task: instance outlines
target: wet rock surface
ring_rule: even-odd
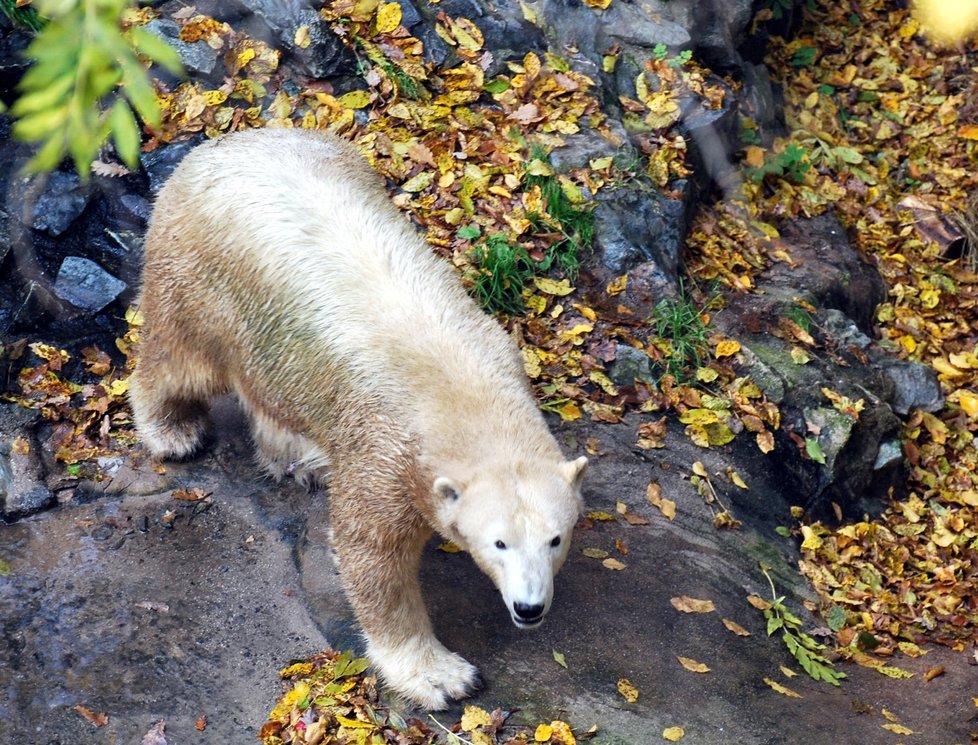
[[[464,554],[447,554],[429,544],[421,573],[438,637],[480,667],[487,686],[474,702],[486,708],[518,708],[511,721],[533,724],[561,716],[580,733],[597,724],[595,742],[618,745],[657,742],[665,726],[684,726],[689,743],[793,744],[803,742],[885,743],[883,707],[916,732],[912,742],[936,745],[967,741],[972,675],[965,656],[939,649],[918,660],[900,660],[900,666],[918,674],[910,680],[893,680],[850,664],[840,690],[799,677],[787,680],[777,667],[797,667],[780,640],[766,637],[763,616],[744,601],[747,593],[770,594],[756,562],[763,561],[795,612],[806,591],[793,567],[795,544],[743,506],[732,507],[745,526],[721,532],[712,527],[713,511],[688,483],[693,461],[701,459],[725,497],[734,489],[719,476],[737,455],[729,449],[701,450],[675,432],[653,457],[633,449],[636,421],[613,426],[560,425],[556,432],[570,454],[580,452],[585,437],[597,437],[604,455],[593,457],[584,492],[589,509],[613,512],[620,501],[649,525],[601,522],[577,528],[568,564],[558,577],[555,606],[541,628],[531,632],[515,629],[490,582]],[[357,648],[361,642],[329,556],[324,494],[310,494],[291,482],[272,484],[252,468],[240,412],[227,400],[217,407],[218,434],[209,450],[190,463],[170,464],[162,477],[137,456],[119,470],[108,488],[97,487],[55,509],[0,528],[0,544],[10,572],[0,579],[0,741],[32,745],[138,742],[154,723],[164,718],[170,743],[251,742],[279,692],[277,671],[292,661],[331,645]],[[756,498],[781,490],[780,475],[762,467],[742,472]],[[646,502],[646,486],[654,480],[678,506],[672,523]],[[669,600],[681,595],[714,600],[716,613],[682,615]],[[626,566],[615,572],[582,553],[585,548],[605,550]],[[615,687],[620,678],[628,678],[641,692],[637,703],[626,703]],[[108,714],[108,724],[96,729],[74,710],[75,705]],[[677,655],[706,663],[712,672],[697,675],[680,668]],[[177,487],[210,494],[200,502],[182,502],[171,497]],[[767,676],[804,696],[786,699],[762,682]],[[738,637],[722,627],[722,617],[740,623],[752,636]],[[925,683],[921,672],[942,664],[946,675]],[[461,712],[461,706],[437,717],[449,725]],[[553,651],[564,654],[567,669],[555,664]],[[203,714],[208,720],[203,732],[194,726]]]

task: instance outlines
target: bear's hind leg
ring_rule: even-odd
[[[223,391],[209,365],[201,360],[177,363],[172,359],[160,359],[164,356],[152,348],[142,351],[135,370],[130,379],[129,398],[135,424],[143,444],[154,457],[178,460],[189,456],[198,450],[209,426],[208,398]]]

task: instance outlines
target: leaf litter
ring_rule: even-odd
[[[949,406],[936,414],[914,411],[904,425],[904,453],[911,467],[910,493],[877,520],[844,526],[809,525],[802,569],[820,593],[839,646],[864,665],[870,657],[861,647],[869,635],[877,655],[930,639],[962,649],[978,623],[975,510],[978,506],[978,389],[977,326],[966,321],[978,303],[978,243],[958,240],[978,216],[974,162],[978,138],[978,90],[968,72],[977,62],[974,51],[932,45],[909,10],[897,2],[866,0],[857,13],[816,3],[806,11],[806,25],[793,42],[774,41],[769,63],[785,80],[786,113],[793,132],[768,148],[746,147],[744,197],[699,212],[690,240],[689,271],[698,282],[720,281],[733,291],[751,291],[757,273],[773,262],[792,263],[771,222],[835,209],[889,284],[891,294],[876,316],[886,345],[897,356],[930,364],[937,372]],[[771,453],[781,414],[753,383],[733,372],[740,345],[735,340],[713,339],[711,360],[694,371],[698,381],[713,384],[718,397],[664,374],[657,386],[615,387],[604,372],[622,345],[642,350],[658,366],[669,352],[650,327],[636,324],[622,305],[612,314],[575,299],[574,266],[553,261],[559,241],[582,238],[547,212],[563,198],[581,213],[599,190],[629,177],[629,170],[605,158],[555,178],[544,154],[584,127],[611,136],[588,78],[571,70],[559,56],[528,54],[491,80],[485,80],[482,33],[470,20],[439,15],[438,35],[458,52],[459,65],[439,70],[423,60],[424,45],[401,25],[397,3],[340,0],[322,12],[363,61],[363,86],[342,92],[318,81],[290,81],[275,49],[188,8],[178,14],[182,40],[203,40],[221,53],[227,75],[219,88],[189,82],[158,91],[165,117],[146,150],[202,132],[210,137],[254,126],[320,127],[349,137],[394,186],[394,201],[422,227],[430,244],[457,267],[470,287],[491,272],[478,258],[489,240],[508,246],[535,277],[518,292],[519,313],[502,317],[521,345],[528,373],[545,409],[570,419],[618,422],[627,411],[678,415],[692,441],[706,449],[724,444],[745,428],[763,453]],[[49,446],[74,476],[103,478],[94,462],[102,455],[128,450],[135,439],[123,398],[142,319],[130,311],[128,332],[118,342],[122,366],[97,347],[82,350],[82,361],[45,344],[29,346],[37,362],[19,375],[20,393],[5,398],[38,410],[55,425]],[[645,66],[663,82],[658,92],[636,84],[637,100],[621,101],[626,111],[659,133],[641,142],[648,175],[658,183],[687,174],[685,146],[671,128],[681,91],[717,106],[724,93],[708,85],[693,61],[652,59]],[[782,330],[798,344],[791,357],[802,365],[818,342],[796,325]],[[661,447],[665,417],[638,428],[638,447]],[[676,505],[650,483],[647,499],[672,521]],[[824,390],[835,408],[857,418],[863,404]],[[708,504],[717,493],[708,475],[694,475]],[[608,299],[626,290],[627,276],[606,287]],[[337,713],[333,722],[357,731],[380,725],[369,715],[364,726],[343,724]],[[722,508],[716,527],[736,527],[737,521]],[[158,12],[145,7],[130,21],[148,23]],[[309,674],[336,661],[326,653]],[[25,348],[8,344],[7,355],[16,360]],[[739,625],[723,620],[732,633],[747,634]],[[613,70],[616,56],[611,49],[604,63]]]

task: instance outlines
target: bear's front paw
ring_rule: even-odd
[[[426,639],[413,639],[398,646],[387,646],[372,643],[368,645],[368,655],[375,665],[385,683],[417,707],[429,710],[440,710],[448,707],[453,701],[473,695],[481,688],[482,681],[478,669],[456,654],[449,651],[434,638]]]

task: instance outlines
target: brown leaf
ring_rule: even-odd
[[[201,732],[205,730],[207,725],[207,719],[206,715],[202,715],[195,721],[195,729]]]
[[[725,618],[721,619],[724,626],[733,633],[739,636],[750,636],[750,632],[735,622]]]
[[[701,674],[710,672],[711,670],[706,664],[698,662],[690,658],[680,656],[676,656],[681,665],[688,671]]]
[[[103,712],[95,712],[81,705],[76,705],[74,708],[75,711],[96,727],[100,727],[105,726],[108,722],[108,715]]]
[[[702,600],[689,597],[685,596],[673,597],[670,601],[673,607],[682,612],[687,613],[710,613],[716,610],[713,601],[708,599]]]

